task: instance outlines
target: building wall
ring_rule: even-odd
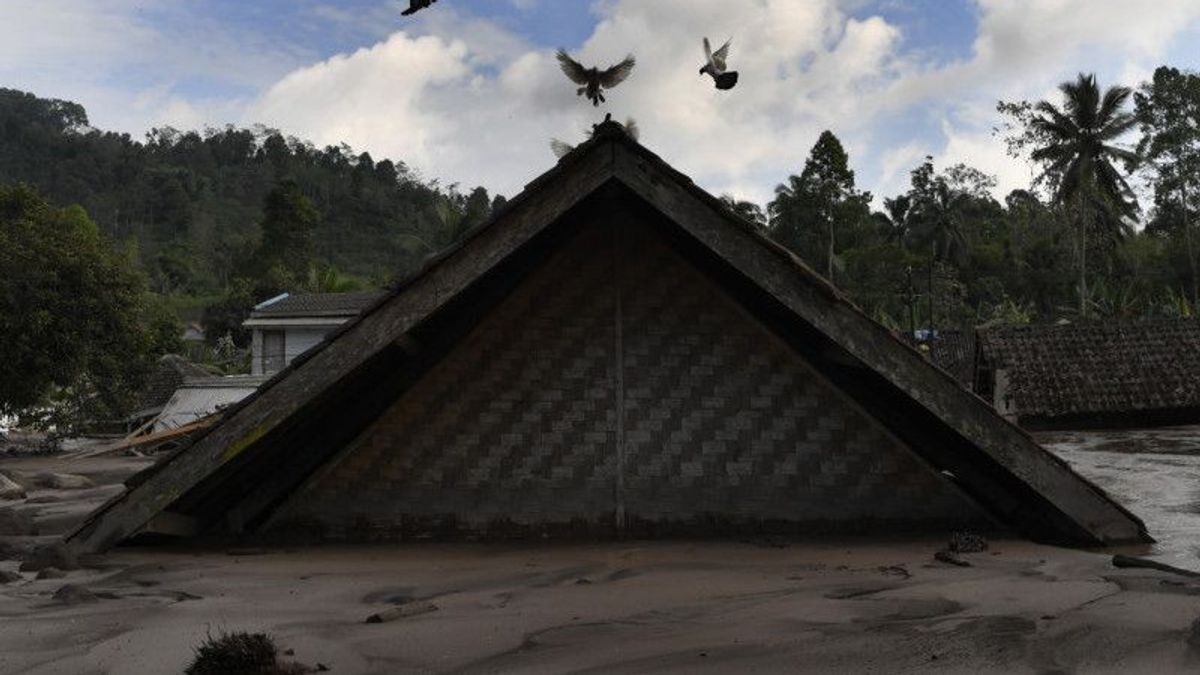
[[[318,344],[323,340],[325,336],[337,327],[336,325],[321,325],[319,326],[287,326],[263,328],[259,327],[254,328],[252,335],[251,348],[252,356],[251,375],[271,375],[282,367],[275,370],[265,369],[263,363],[264,342],[263,337],[264,331],[284,331],[284,355],[283,366],[290,364],[292,360]]]
[[[468,337],[276,513],[272,527],[352,539],[389,539],[440,533],[499,535],[515,532],[578,532],[611,529],[622,512],[624,527],[634,532],[744,532],[748,528],[795,531],[834,531],[940,527],[985,522],[978,508],[847,401],[792,351],[650,233],[624,226],[618,255],[611,228],[595,227],[586,231],[484,319]]]

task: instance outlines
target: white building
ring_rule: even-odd
[[[281,370],[296,357],[322,341],[327,334],[369,306],[381,295],[381,290],[343,293],[283,294],[258,304],[243,325],[252,331],[252,359],[251,374],[256,375],[270,375]]]

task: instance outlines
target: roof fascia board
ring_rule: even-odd
[[[307,326],[320,327],[337,326],[354,317],[358,313],[351,313],[334,316],[318,317],[310,315],[293,318],[250,318],[243,322],[243,326],[248,328],[269,327],[303,327]]]
[[[613,144],[592,142],[583,145],[547,173],[534,180],[523,194],[513,200],[499,218],[476,231],[458,248],[354,320],[342,325],[337,339],[328,339],[303,358],[296,360],[256,392],[228,412],[226,417],[130,490],[110,500],[64,538],[75,551],[101,551],[136,533],[142,526],[210,474],[245,451],[337,381],[396,340],[474,281],[603,185],[613,176]]]
[[[716,255],[728,261],[801,318],[840,344],[843,348],[984,451],[1007,470],[1046,497],[1053,504],[1104,543],[1147,541],[1143,523],[1030,438],[1023,430],[998,416],[983,400],[965,391],[947,372],[931,367],[923,357],[871,320],[800,261],[739,218],[729,215],[717,200],[693,185],[687,177],[670,169],[673,180],[662,180],[665,164],[646,149],[624,142],[617,144],[614,160],[616,178],[668,217]],[[812,283],[801,282],[797,265],[815,278]],[[774,249],[777,255],[763,255],[763,246]]]

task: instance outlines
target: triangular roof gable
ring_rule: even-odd
[[[873,405],[873,414],[921,452],[935,466],[951,472],[966,489],[1009,522],[1039,538],[1087,544],[1148,540],[1142,523],[1011,424],[865,315],[798,259],[631,139],[615,123],[600,124],[594,138],[565,157],[556,167],[534,181],[491,221],[473,231],[460,245],[443,254],[262,387],[205,434],[132,483],[128,490],[100,508],[67,538],[80,549],[103,549],[133,534],[210,477],[250,460],[265,438],[287,433],[289,421],[327,400],[373,360],[404,352],[408,333],[522,248],[610,180],[615,180],[668,218],[681,232],[728,268],[729,274],[761,295],[779,316],[827,343],[837,355],[826,364],[850,394]],[[291,472],[280,468],[279,484],[302,481],[303,467]]]

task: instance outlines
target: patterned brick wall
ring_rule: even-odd
[[[611,529],[618,502],[616,303],[613,279],[620,277],[624,444],[621,502],[633,531],[707,530],[776,523],[795,529],[860,529],[918,523],[942,525],[983,520],[977,509],[836,393],[795,355],[645,228],[625,226],[618,263],[611,230],[591,226],[488,315],[462,343],[279,511],[271,527],[314,529],[329,538],[382,539],[453,533],[492,534],[535,530],[574,534]]]

